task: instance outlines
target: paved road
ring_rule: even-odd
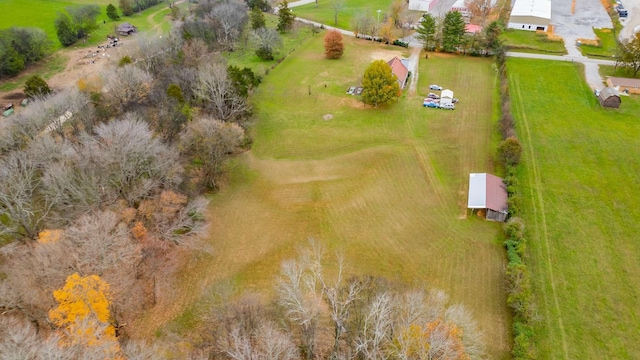
[[[291,8],[308,4],[313,3],[317,0],[298,0],[300,1],[296,1],[289,3],[288,2],[288,7]]]

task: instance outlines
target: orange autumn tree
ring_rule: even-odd
[[[324,39],[325,47],[325,56],[329,59],[338,59],[343,55],[344,49],[343,39],[342,35],[339,31],[335,30],[330,30],[326,35]]]
[[[81,344],[87,346],[97,346],[104,347],[107,352],[114,355],[120,351],[115,335],[115,328],[110,323],[111,315],[109,309],[111,294],[109,284],[96,275],[81,277],[78,273],[68,276],[64,287],[52,293],[59,306],[49,311],[49,318],[52,323],[63,331],[69,344]]]

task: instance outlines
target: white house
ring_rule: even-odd
[[[452,5],[451,10],[452,11],[456,11],[460,12],[463,17],[471,17],[472,14],[470,12],[466,6],[465,3],[466,0],[456,0],[456,2]]]
[[[453,91],[449,90],[450,89],[446,89],[441,91],[440,104],[451,104],[453,100]]]
[[[438,0],[409,0],[409,4],[408,9],[410,10],[421,11],[426,12],[432,9],[438,2]]]
[[[512,9],[508,25],[508,28],[533,31],[540,30],[547,31],[551,18],[551,0],[515,0]]]

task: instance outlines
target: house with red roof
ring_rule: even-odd
[[[391,68],[394,75],[396,75],[400,88],[403,89],[406,84],[409,75],[409,71],[407,65],[401,60],[397,56],[387,62]]]

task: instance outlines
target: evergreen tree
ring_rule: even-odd
[[[8,49],[2,58],[0,58],[1,70],[4,75],[14,76],[21,72],[24,69],[25,65],[23,57],[11,46]]]
[[[416,30],[416,39],[422,42],[425,50],[432,51],[437,48],[437,40],[436,36],[437,32],[437,25],[435,17],[429,13],[425,13]]]
[[[280,5],[278,12],[279,21],[277,26],[277,30],[281,33],[288,32],[293,26],[295,20],[295,16],[291,10],[288,6],[288,1],[284,0]]]
[[[461,44],[463,43],[463,39],[465,32],[465,22],[459,11],[450,11],[445,16],[443,24],[442,37],[442,48],[444,52],[456,52]]]
[[[106,11],[107,16],[112,20],[119,20],[120,18],[117,11],[116,7],[112,4],[108,4]]]
[[[24,91],[25,95],[29,98],[32,98],[38,96],[43,96],[51,93],[51,89],[49,87],[47,83],[43,78],[38,75],[33,75],[25,82]]]
[[[390,66],[382,60],[373,61],[365,71],[362,83],[363,87],[362,99],[366,104],[370,104],[375,106],[387,104],[395,101],[399,97],[400,91],[397,77],[393,74]]]
[[[484,39],[483,46],[485,50],[491,53],[495,53],[499,51],[502,47],[502,42],[499,38],[502,30],[502,25],[497,21],[492,21],[484,30]]]
[[[76,42],[78,38],[75,32],[73,31],[70,17],[66,14],[62,13],[59,13],[55,21],[56,34],[61,44],[66,47]]]
[[[256,30],[260,28],[262,28],[266,26],[266,20],[263,11],[257,6],[256,6],[251,10],[250,15],[251,26],[252,30]]]

